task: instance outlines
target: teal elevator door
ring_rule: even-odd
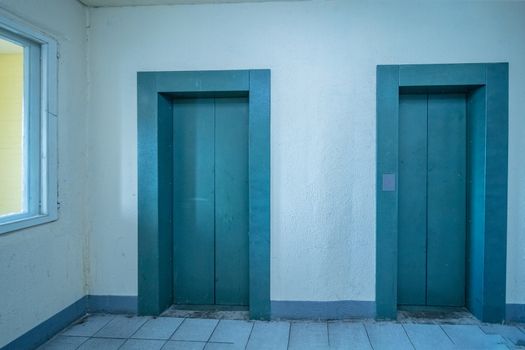
[[[174,303],[189,305],[248,305],[248,98],[181,98],[174,100],[173,107],[174,129],[173,133],[174,177],[173,221],[174,243]]]
[[[400,95],[399,110],[399,132],[398,253],[398,305],[457,306],[464,306],[465,300],[466,189],[466,98],[464,94],[418,94],[416,95]]]

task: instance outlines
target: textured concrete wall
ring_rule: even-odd
[[[272,69],[272,195],[271,294],[273,300],[375,300],[375,69],[377,64],[489,62],[509,61],[510,65],[510,155],[508,239],[508,302],[525,303],[525,183],[525,165],[520,155],[525,146],[525,106],[522,102],[525,79],[525,2],[393,2],[333,0],[277,3],[109,8],[92,9],[89,36],[90,84],[89,151],[90,157],[89,182],[91,294],[137,294],[137,182],[136,72],[146,70],[192,70],[266,68]]]
[[[85,294],[84,277],[84,258],[86,237],[84,233],[85,193],[87,159],[86,150],[86,98],[87,94],[86,73],[86,41],[85,18],[86,9],[77,1],[65,0],[0,0],[0,7],[44,31],[58,40],[60,56],[59,65],[58,147],[59,157],[59,200],[61,204],[58,221],[6,234],[0,235],[0,348],[27,331],[79,299]]]
[[[344,0],[240,4],[86,9],[74,0],[0,0],[0,6],[56,37],[60,44],[59,89],[59,179],[61,208],[59,221],[0,236],[0,347],[87,294],[100,295],[137,295],[137,191],[136,72],[145,70],[272,69],[272,299],[308,301],[375,300],[375,68],[377,64],[487,62],[510,62],[509,198],[507,303],[525,304],[525,186],[525,166],[521,154],[525,146],[525,106],[523,102],[525,77],[525,2],[406,2],[350,1]]]

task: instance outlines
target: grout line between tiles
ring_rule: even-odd
[[[244,348],[246,350],[248,346],[251,336],[252,335],[255,324],[255,322],[252,322],[252,326],[247,340]]]
[[[172,333],[168,338],[168,341],[172,339],[172,338],[176,332],[186,320],[188,318],[183,318],[183,319]]]
[[[90,338],[96,337],[97,333],[98,333],[112,322],[116,319],[116,315],[112,315],[111,319],[103,326],[91,335]]]
[[[52,338],[51,339],[55,338],[56,337],[61,337],[78,338],[90,338],[90,336],[74,335],[70,335],[58,334]]]
[[[414,350],[416,349],[416,348],[406,330],[403,324],[401,324],[401,326],[408,339]]]
[[[161,350],[166,346],[167,343],[168,345],[169,340],[165,340],[165,341],[162,345],[160,349]]]
[[[149,321],[153,319],[154,318],[146,318],[146,321],[139,326],[136,331],[132,333],[128,338],[129,339],[131,339],[139,330],[143,328],[145,324],[149,322]]]
[[[206,341],[198,340],[168,340],[168,342],[177,342],[194,343],[207,343]],[[221,342],[209,342],[212,343],[223,343]],[[228,344],[232,344],[230,343],[225,343]]]
[[[210,341],[213,335],[219,324],[222,320],[218,320],[218,321],[215,326],[213,330],[208,338],[208,340],[206,342],[207,345]]]
[[[129,337],[131,338],[126,338],[125,339],[140,340],[150,340],[163,341],[168,340],[170,339],[156,338],[141,338],[135,337],[133,338]],[[125,338],[115,338],[116,339],[123,339]]]
[[[115,315],[107,315],[107,316],[111,316],[104,324],[97,329],[95,330],[93,334],[89,335],[73,335],[63,334],[67,331],[75,327],[75,326],[79,326],[84,323],[78,323],[78,321],[82,320],[86,320],[95,315],[93,314],[87,314],[72,323],[60,331],[57,335],[69,336],[71,337],[75,336],[80,337],[88,337],[88,338],[93,336],[103,328],[110,322],[115,318]],[[106,316],[105,314],[103,315],[100,316]]]
[[[364,327],[365,331],[366,334],[370,345],[371,349],[374,350],[374,348],[369,335],[368,330],[365,324],[363,322],[362,325]]]
[[[86,337],[86,339],[78,345],[75,349],[78,349],[90,339],[91,339],[90,337]],[[45,343],[44,344],[45,346]]]
[[[289,328],[288,336],[287,349],[288,350],[290,345],[291,334],[292,322],[288,322]]]
[[[441,329],[447,336],[454,345],[455,343],[448,333],[446,331],[442,326],[441,323],[439,326]]]
[[[128,339],[124,339],[124,341],[117,349],[117,350],[121,349],[124,345],[124,343],[125,345],[130,338],[126,338]]]
[[[329,349],[331,346],[330,335],[330,331],[328,322],[324,322],[326,323],[327,336],[328,344]]]
[[[84,344],[94,337],[95,334],[97,333],[108,324],[115,318],[115,315],[110,315],[112,316],[108,318],[110,319],[105,323],[97,330],[92,334],[88,336],[85,336],[86,339],[75,348],[75,350],[78,349]],[[89,314],[88,312],[82,319],[89,319],[89,317],[93,316],[93,314]],[[71,328],[75,325],[68,325],[70,326],[66,327],[66,330]],[[60,333],[59,334],[63,336],[68,336],[66,335],[62,335],[64,331],[64,330]],[[83,336],[76,336],[79,337],[85,337]],[[44,345],[46,344],[45,342]]]

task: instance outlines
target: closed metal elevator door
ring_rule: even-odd
[[[174,172],[173,217],[174,249],[174,303],[188,305],[248,305],[248,98],[176,98],[173,103],[174,130],[173,135]]]
[[[399,210],[398,233],[398,305],[454,306],[465,306],[465,257],[466,223],[466,98],[464,94],[416,94],[414,95],[400,95],[399,113],[399,181],[398,206]]]

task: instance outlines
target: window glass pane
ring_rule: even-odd
[[[27,211],[26,194],[27,193],[25,168],[26,158],[24,108],[24,47],[7,40],[0,38],[0,217]]]

